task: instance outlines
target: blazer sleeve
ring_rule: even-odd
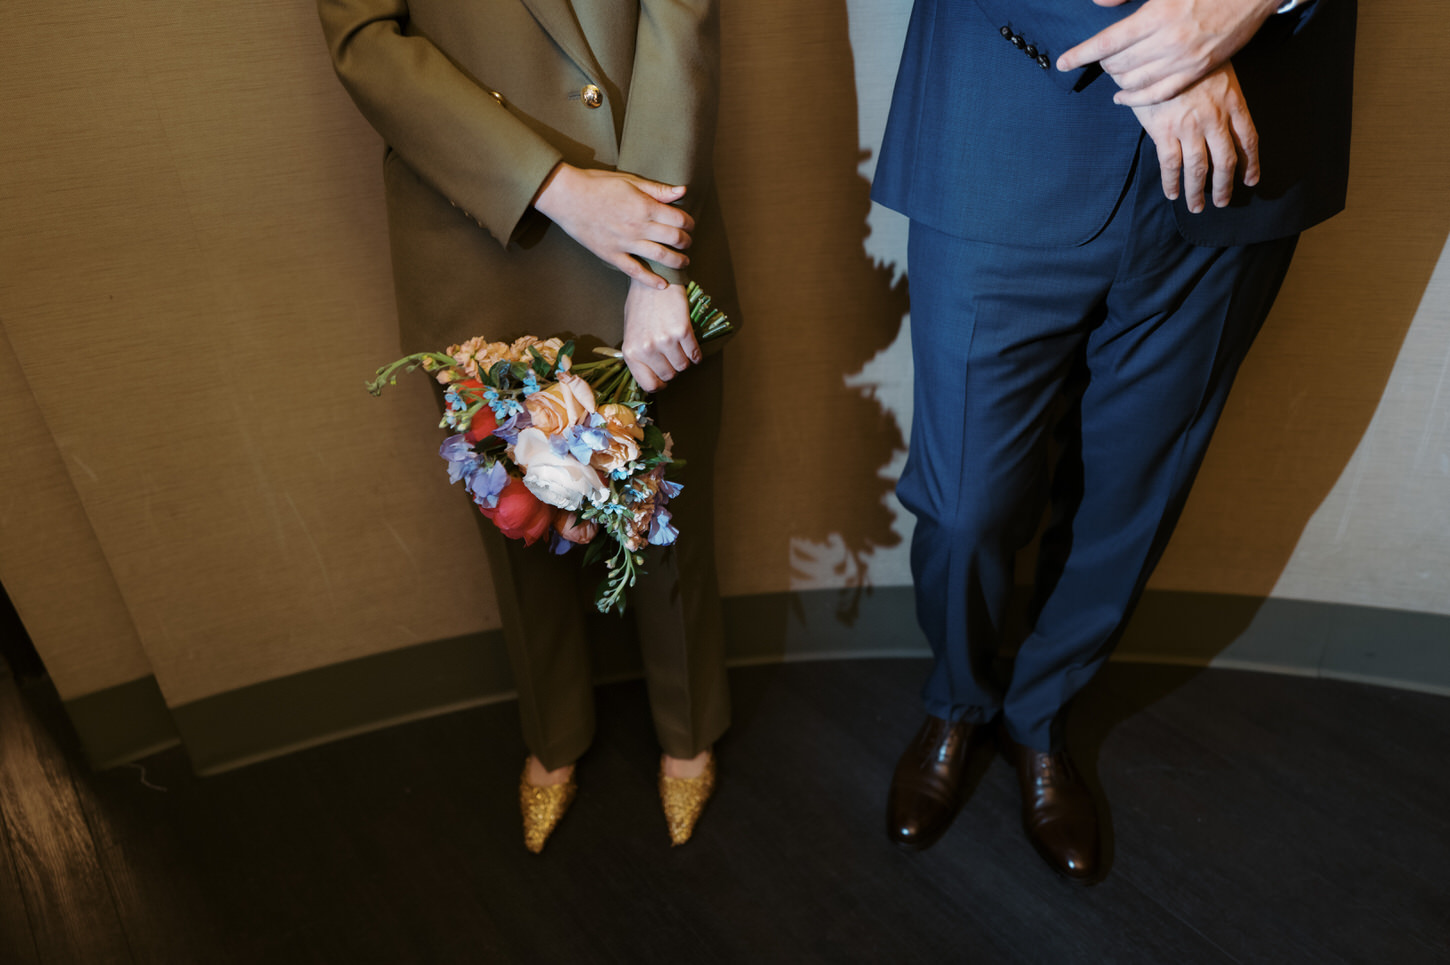
[[[318,0],[319,16],[337,76],[366,119],[419,177],[486,229],[501,245],[507,245],[545,178],[562,157],[559,151],[507,110],[492,90],[460,69],[428,38],[407,32],[408,0]]]
[[[668,184],[685,184],[689,190],[680,204],[696,217],[709,190],[717,113],[720,64],[718,0],[641,0],[634,64],[620,144],[617,168]],[[684,283],[687,273],[649,262],[650,269],[672,283]]]

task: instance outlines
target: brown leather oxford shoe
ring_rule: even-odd
[[[998,733],[1002,754],[1017,770],[1022,796],[1024,829],[1028,838],[1041,856],[1058,873],[1079,883],[1093,883],[1100,872],[1099,822],[1094,799],[1064,750],[1044,753],[1016,743],[1006,733],[1005,727],[1000,727]]]
[[[964,721],[953,724],[929,715],[897,764],[889,793],[887,809],[887,834],[894,843],[912,850],[924,850],[936,842],[950,825],[961,803],[961,792],[974,725]]]

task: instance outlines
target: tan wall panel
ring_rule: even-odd
[[[63,700],[149,675],[150,665],[90,523],[10,344],[0,329],[0,436],[4,441],[4,457],[0,461],[0,577],[36,643]]]
[[[169,702],[183,703],[246,684],[412,643],[497,626],[492,599],[449,574],[469,571],[486,587],[486,571],[464,500],[448,490],[437,459],[431,399],[421,383],[376,402],[361,389],[372,368],[396,355],[378,168],[381,149],[335,84],[310,6],[279,2],[204,10],[185,4],[130,4],[98,22],[91,4],[33,5],[66,28],[42,30],[8,62],[0,125],[23,149],[2,158],[5,285],[0,291],[0,314],[55,434]]]

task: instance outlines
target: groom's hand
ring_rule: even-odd
[[[1068,71],[1097,62],[1121,89],[1114,101],[1135,108],[1172,99],[1222,65],[1251,39],[1283,0],[1146,0],[1137,11],[1062,54],[1056,63],[1059,70]],[[1119,6],[1127,0],[1092,0],[1100,6]]]
[[[1196,213],[1204,209],[1204,191],[1211,178],[1213,205],[1223,207],[1230,203],[1236,174],[1241,174],[1244,185],[1253,186],[1259,180],[1258,137],[1232,65],[1226,63],[1169,101],[1132,108],[1140,123],[1154,142],[1159,159],[1165,196],[1175,200],[1179,195],[1179,181],[1189,210]]]

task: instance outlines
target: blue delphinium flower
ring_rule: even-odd
[[[510,445],[516,444],[519,432],[532,426],[532,417],[519,405],[517,411],[513,412],[505,418],[500,419],[493,435]]]
[[[448,470],[451,483],[456,483],[474,469],[479,460],[462,433],[448,437],[440,447],[439,455],[448,462]]]
[[[664,546],[673,544],[678,536],[678,531],[671,523],[671,513],[661,505],[657,509],[650,521],[648,541],[651,545]]]
[[[579,425],[567,427],[560,435],[568,452],[579,462],[588,464],[594,453],[605,451],[609,446],[611,437],[607,430]]]
[[[569,451],[569,444],[562,434],[547,434],[546,440],[550,450],[557,456],[561,456],[566,455]]]
[[[486,465],[480,459],[468,474],[464,486],[473,496],[474,502],[484,508],[492,509],[497,507],[499,495],[509,482],[509,475],[503,462],[498,460]]]
[[[565,555],[575,544],[567,540],[563,539],[557,531],[551,530],[550,534],[549,551],[555,555]]]
[[[524,407],[517,399],[501,397],[497,389],[490,387],[484,391],[484,400],[490,407],[499,423],[503,423],[511,417],[524,412]]]

